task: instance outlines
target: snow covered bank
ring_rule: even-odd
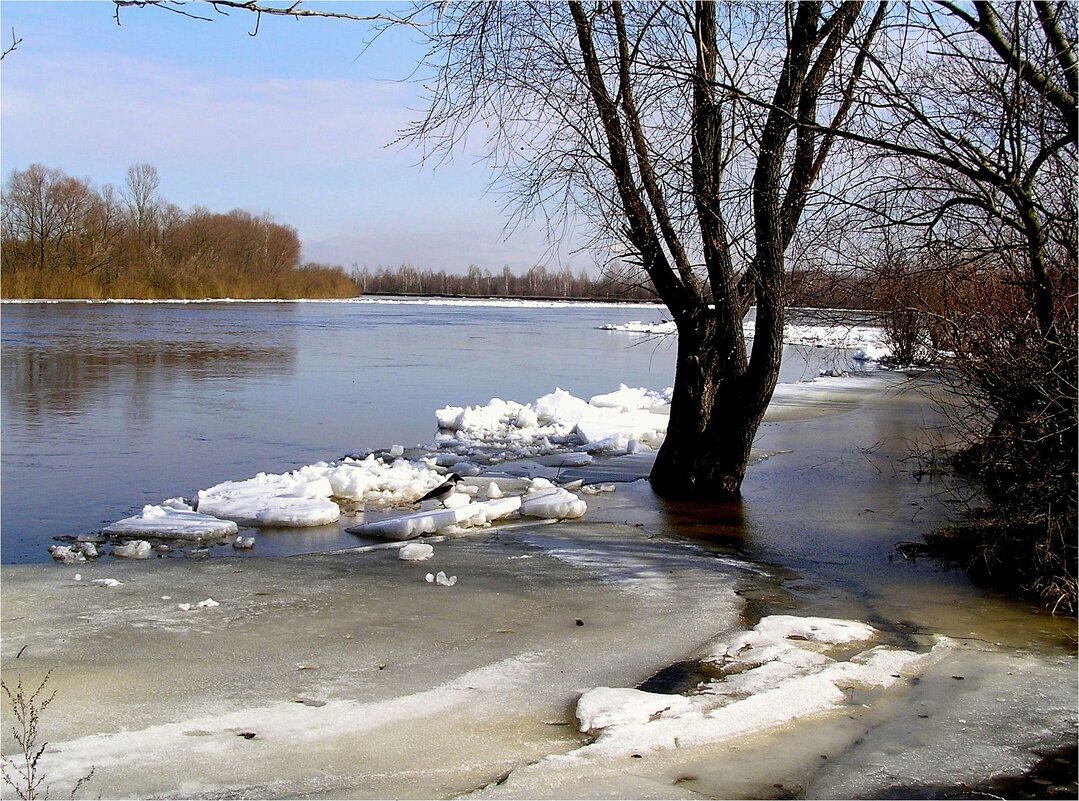
[[[854,351],[853,359],[863,361],[879,361],[888,354],[885,331],[880,326],[862,325],[832,325],[787,323],[784,328],[783,343],[791,345],[826,348],[842,348]],[[633,321],[622,324],[609,324],[599,327],[604,330],[644,335],[664,336],[677,334],[674,321],[661,320],[656,322]],[[754,334],[753,322],[747,321],[743,326],[744,335],[751,339]]]
[[[351,298],[307,299],[277,299],[269,298],[257,299],[235,298],[147,299],[118,298],[112,299],[3,299],[0,304],[79,304],[155,305],[242,304],[339,304],[429,306],[506,308],[611,308],[622,307],[663,310],[663,305],[655,303],[627,301],[621,302],[562,300],[544,300],[521,298],[478,297],[474,298],[387,296],[362,296]]]

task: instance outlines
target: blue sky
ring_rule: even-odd
[[[0,66],[0,163],[4,176],[37,162],[92,181],[121,187],[129,165],[146,161],[159,169],[162,197],[187,210],[196,204],[221,212],[237,208],[271,215],[299,230],[307,258],[370,267],[406,264],[460,272],[473,263],[499,272],[504,264],[519,271],[536,264],[590,268],[590,259],[562,248],[552,252],[541,223],[507,236],[498,197],[486,192],[491,176],[473,153],[460,152],[450,165],[418,167],[419,152],[388,145],[421,105],[420,88],[407,80],[421,50],[404,31],[382,38],[364,52],[368,30],[362,22],[264,17],[254,37],[255,16],[237,11],[222,17],[207,6],[190,9],[215,19],[207,23],[157,9],[122,8],[118,27],[111,1],[0,0],[0,29],[6,49],[13,29],[22,41]],[[371,14],[375,4],[340,2],[333,9]]]

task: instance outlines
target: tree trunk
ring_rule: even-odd
[[[726,500],[738,498],[755,436],[772,395],[779,373],[783,325],[781,316],[757,327],[756,338],[768,337],[769,342],[755,342],[754,352],[768,357],[747,362],[742,341],[741,321],[737,321],[737,329],[719,324],[712,314],[705,319],[679,325],[677,362],[669,425],[665,440],[658,453],[649,478],[654,490],[664,497],[706,500]]]

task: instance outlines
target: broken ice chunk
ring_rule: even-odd
[[[54,560],[63,564],[71,564],[82,561],[85,561],[85,557],[68,546],[62,545],[49,546],[48,550]]]
[[[151,556],[152,547],[150,543],[144,540],[134,540],[115,546],[112,550],[112,555],[116,557],[136,559],[147,559]]]
[[[334,492],[324,470],[303,470],[284,475],[260,474],[249,480],[225,482],[198,492],[198,509],[200,513],[211,515],[243,525],[313,527],[335,522],[340,517],[340,508],[329,498]]]
[[[457,582],[457,577],[455,576],[448,577],[444,571],[439,571],[435,577],[435,583],[444,586],[454,586]]]
[[[520,511],[523,516],[553,519],[574,519],[582,517],[587,509],[586,503],[575,495],[561,488],[553,487],[530,492],[522,497]],[[535,480],[532,486],[536,486]]]
[[[424,543],[409,543],[400,549],[398,556],[399,559],[405,561],[422,561],[433,557],[434,551],[431,545]]]

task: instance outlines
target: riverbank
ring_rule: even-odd
[[[403,563],[392,549],[256,559],[165,560],[73,566],[29,565],[2,567],[4,681],[33,687],[48,672],[57,696],[42,720],[49,745],[43,765],[55,796],[94,766],[84,797],[446,797],[463,793],[509,797],[941,797],[961,786],[1030,770],[1044,749],[1075,741],[1075,622],[978,589],[961,574],[895,557],[893,543],[916,538],[949,517],[947,486],[923,477],[912,452],[943,431],[920,390],[895,376],[863,382],[858,392],[779,405],[757,440],[761,461],[750,468],[741,505],[720,508],[662,502],[637,477],[648,467],[637,454],[565,471],[561,479],[620,480],[617,491],[590,497],[586,518],[551,525],[514,523],[435,544],[432,561]],[[609,727],[637,746],[612,751],[608,733],[581,734],[575,719],[577,700],[589,689],[646,687],[659,692],[685,691],[702,679],[694,666],[720,641],[735,641],[775,615],[865,621],[879,632],[867,642],[827,652],[838,666],[866,664],[881,649],[903,663],[894,681],[849,683],[840,701],[798,713],[814,675],[779,677],[739,700],[779,699],[772,724],[737,729],[730,706],[703,717],[734,728],[664,748],[647,729]],[[700,732],[686,716],[653,721]],[[1050,785],[1046,796],[1075,797],[1075,786]],[[424,580],[426,572],[458,577],[451,587]],[[94,586],[94,578],[116,578],[117,587]],[[3,753],[11,753],[7,708]]]

